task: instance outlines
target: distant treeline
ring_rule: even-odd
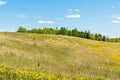
[[[38,28],[34,28],[30,30],[29,30],[21,26],[22,27],[18,27],[20,28],[16,31],[18,32],[27,33],[31,33],[46,34],[50,34],[61,35],[65,35],[77,37],[89,39],[100,41],[115,42],[120,42],[120,38],[109,38],[101,34],[96,33],[94,34],[89,31],[79,31],[77,30],[79,29],[75,28],[71,30],[66,29],[68,28],[62,27],[60,29],[56,28],[57,29],[49,28],[40,28],[36,29]]]

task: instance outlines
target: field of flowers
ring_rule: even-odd
[[[21,33],[0,33],[0,80],[120,80],[120,43],[116,43],[104,42],[90,40],[79,38],[67,36],[57,35],[41,34]]]
[[[30,71],[16,69],[1,65],[0,66],[0,80],[111,80],[109,79],[95,78],[90,78],[79,76],[72,76],[68,78],[69,77],[64,78],[66,77],[59,76],[52,73],[45,72],[44,70],[36,71],[35,69],[29,70]]]
[[[1,65],[0,66],[0,75],[1,79],[6,80],[54,80],[58,79],[63,80],[67,80],[64,78],[60,78],[53,74],[49,74],[49,73],[42,71],[44,70],[38,71],[35,70],[35,69],[28,71],[16,69],[11,68]]]

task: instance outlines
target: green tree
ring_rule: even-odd
[[[65,27],[61,27],[59,31],[59,34],[66,35],[68,35],[68,31]]]
[[[48,34],[55,34],[55,30],[52,28],[48,28],[47,30]]]
[[[98,40],[98,35],[99,34],[95,33],[95,40]]]
[[[101,41],[102,41],[102,35],[100,34],[98,34],[98,40]]]
[[[72,31],[70,30],[68,30],[68,35],[71,36],[72,36]]]
[[[37,33],[42,34],[43,34],[43,29],[39,28],[37,31]]]
[[[60,34],[58,33],[60,33],[58,28],[56,26],[55,30],[55,34],[58,35]]]
[[[95,36],[96,35],[92,34],[90,35],[90,39],[95,40]]]
[[[39,31],[35,28],[34,28],[30,31],[33,33],[37,33]]]
[[[78,36],[78,32],[77,28],[76,28],[72,30],[72,36],[78,37],[79,35]]]
[[[102,39],[102,41],[106,41],[106,36],[103,36]]]
[[[89,39],[90,39],[90,36],[91,34],[89,30],[86,34],[86,38]]]
[[[85,38],[85,32],[81,31],[83,32],[79,32],[79,37],[84,38]]]
[[[21,26],[20,26],[18,30],[16,31],[19,32],[25,32],[23,33],[27,32],[27,29]]]

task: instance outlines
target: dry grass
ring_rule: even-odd
[[[119,80],[120,78],[120,45],[119,43],[101,42],[90,40],[79,38],[64,36],[59,35],[59,36],[54,35],[40,34],[17,33],[0,33],[0,63],[5,65],[13,67],[22,69],[26,69],[28,70],[32,68],[40,69],[44,69],[46,71],[55,73],[59,75],[67,76],[76,75],[80,76],[95,77],[107,78],[113,80]]]

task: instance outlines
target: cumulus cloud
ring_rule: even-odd
[[[112,23],[120,23],[120,16],[113,15],[113,19],[114,18],[111,22]]]
[[[2,1],[0,0],[0,5],[4,5],[8,3],[6,1]]]
[[[56,22],[50,21],[48,21],[38,20],[38,23],[41,24],[54,24]]]
[[[69,18],[80,18],[81,17],[80,14],[70,14],[72,15],[67,15],[64,17]]]
[[[79,12],[79,9],[68,9],[68,15],[65,16],[65,18],[80,18],[81,16]]]
[[[120,20],[112,20],[111,23],[120,23]]]
[[[19,14],[21,15],[16,15],[17,18],[24,18],[24,19],[28,18],[28,16],[24,14]]]

